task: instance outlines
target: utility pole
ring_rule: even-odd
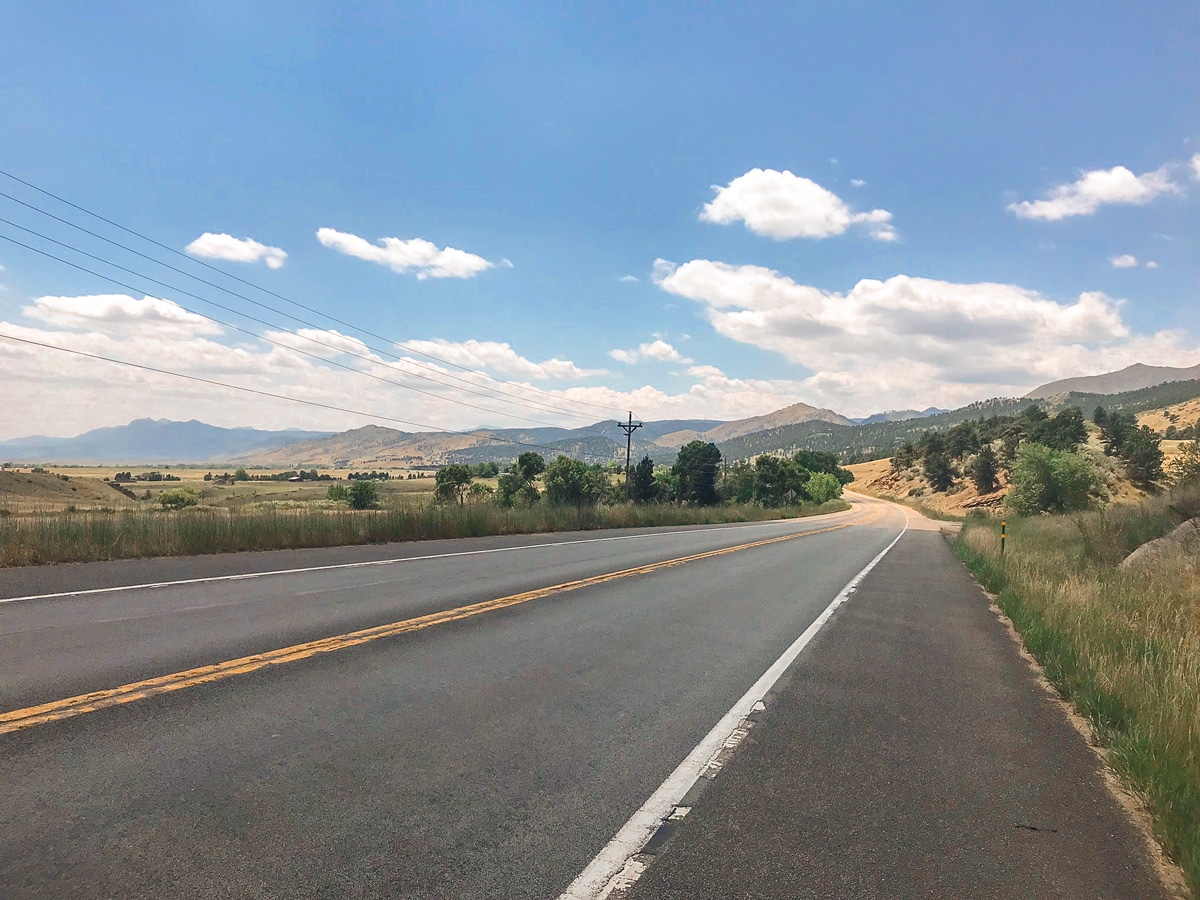
[[[637,429],[643,427],[643,423],[633,423],[631,410],[627,423],[618,423],[619,427],[626,433],[627,439],[626,465],[625,468],[625,497],[627,503],[630,499],[630,471],[631,441],[632,433]]]

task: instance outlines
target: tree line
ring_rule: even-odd
[[[801,451],[790,458],[759,456],[753,463],[743,462],[723,467],[721,452],[714,443],[695,440],[680,447],[673,465],[658,465],[647,455],[629,470],[628,486],[613,475],[621,470],[614,464],[590,464],[563,454],[548,462],[539,452],[524,451],[504,473],[496,472],[496,487],[475,479],[486,476],[477,465],[453,464],[442,467],[435,476],[435,500],[443,503],[494,502],[504,507],[530,506],[540,502],[563,506],[618,505],[627,499],[634,504],[666,503],[707,507],[723,503],[755,503],[770,507],[826,502],[841,495],[843,485],[853,480],[852,473],[841,467],[835,454]]]

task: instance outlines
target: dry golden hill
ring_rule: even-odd
[[[347,466],[358,468],[385,467],[400,468],[423,465],[434,465],[444,462],[450,452],[471,447],[485,439],[483,434],[462,435],[447,433],[409,433],[374,425],[370,425],[328,437],[289,445],[272,451],[249,454],[246,459],[264,467],[295,468],[320,467],[337,468]]]
[[[765,415],[756,416],[722,424],[711,429],[702,435],[702,439],[718,443],[734,439],[750,433],[816,420],[845,425],[853,424],[850,420],[829,409],[817,408],[801,402]]]
[[[893,473],[890,458],[847,466],[856,477],[849,489],[862,493],[898,501],[915,502],[926,508],[948,515],[962,516],[973,510],[1000,510],[1007,491],[1007,482],[1002,473],[1000,489],[990,494],[980,495],[970,478],[960,478],[947,493],[933,493],[917,466],[900,473]]]
[[[136,505],[133,501],[100,479],[73,475],[62,476],[51,473],[40,473],[24,470],[0,469],[0,511],[11,514],[39,512],[58,512],[73,506],[78,509],[117,508]]]
[[[1149,411],[1139,414],[1137,418],[1139,425],[1146,425],[1163,434],[1168,427],[1173,425],[1179,428],[1190,426],[1200,421],[1200,396],[1162,409]]]

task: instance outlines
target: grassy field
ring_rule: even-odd
[[[1000,556],[998,521],[969,517],[957,543],[958,552],[1012,620],[1058,692],[1089,720],[1115,771],[1146,800],[1157,835],[1168,855],[1181,865],[1193,891],[1200,897],[1200,547],[1176,548],[1149,564],[1130,570],[1118,570],[1117,563],[1142,543],[1166,533],[1184,518],[1200,513],[1200,490],[1195,489],[1080,515],[1008,520],[1007,554]]]
[[[526,509],[505,509],[491,504],[442,506],[419,500],[400,501],[386,509],[363,511],[306,506],[298,509],[250,507],[239,509],[193,508],[180,511],[136,510],[0,517],[0,565],[9,566],[129,558],[334,546],[370,543],[611,528],[759,521],[815,515],[848,509],[848,503],[838,500],[819,506],[766,509],[756,506],[680,507],[665,505],[578,508],[541,505]]]
[[[201,491],[201,506],[225,509],[270,506],[284,508],[323,505],[330,481],[287,482],[246,481],[223,484],[202,481],[208,469],[182,468],[163,468],[155,470],[176,476],[180,481],[122,483],[121,487],[133,494],[133,499],[112,486],[111,479],[119,471],[132,471],[136,474],[148,470],[136,467],[50,467],[45,472],[34,472],[30,468],[0,470],[0,516],[41,515],[67,511],[108,511],[124,509],[155,508],[159,494],[186,485]],[[397,471],[390,480],[377,482],[384,504],[396,498],[432,495],[434,478],[407,479],[407,472]],[[329,471],[335,478],[344,478],[348,471]],[[270,474],[271,470],[252,470],[251,474]]]

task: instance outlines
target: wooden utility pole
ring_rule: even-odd
[[[632,433],[637,429],[643,427],[643,423],[633,423],[632,418],[632,414],[630,411],[628,423],[618,423],[619,427],[626,433],[627,439],[626,465],[625,468],[625,497],[627,503],[630,499],[630,473],[631,441]]]

